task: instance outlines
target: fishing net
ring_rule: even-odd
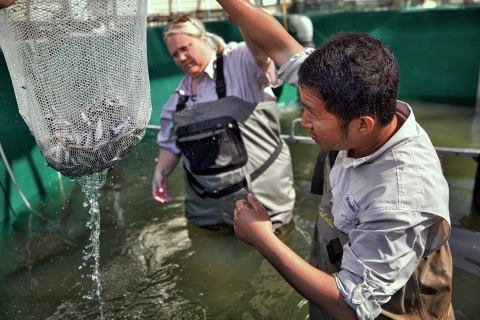
[[[146,52],[146,22],[147,0],[17,0],[14,4],[0,11],[0,45],[6,60],[12,81],[20,113],[34,136],[41,152],[51,167],[68,177],[73,178],[100,172],[124,158],[143,137],[151,114],[150,92]]]

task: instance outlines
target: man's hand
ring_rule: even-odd
[[[271,264],[301,295],[331,316],[336,319],[357,319],[356,315],[354,310],[348,306],[338,289],[335,278],[331,275],[317,269],[307,262],[279,239],[272,231],[272,224],[269,216],[265,209],[252,194],[248,194],[248,201],[254,210],[249,209],[245,200],[239,200],[235,202],[234,221],[234,227],[235,235],[243,241],[255,247]]]
[[[274,235],[271,220],[266,210],[258,201],[253,194],[249,193],[248,196],[248,201],[253,208],[253,210],[249,209],[245,200],[238,200],[235,204],[236,209],[234,211],[234,227],[235,235],[241,240],[255,247],[260,243],[264,242],[267,238]]]

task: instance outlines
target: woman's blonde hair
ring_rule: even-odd
[[[209,45],[216,53],[222,52],[226,46],[226,44],[222,37],[212,33],[206,31],[204,24],[200,20],[193,18],[183,16],[170,23],[169,27],[165,30],[164,35],[164,41],[166,42],[169,35],[174,34],[185,34],[189,35],[193,37],[200,38],[204,35],[206,35]]]

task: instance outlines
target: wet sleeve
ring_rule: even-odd
[[[286,63],[279,69],[278,74],[280,79],[289,84],[295,87],[298,87],[298,70],[303,62],[315,49],[308,48],[303,51],[296,54]]]
[[[343,246],[343,258],[340,272],[334,274],[339,291],[344,297],[345,302],[356,311],[358,319],[375,319],[381,312],[381,305],[389,301],[392,295],[404,286],[416,268],[424,254],[430,226],[433,224],[434,220],[431,215],[412,212],[401,212],[397,210],[372,213],[360,217],[357,227],[349,232],[349,241]]]

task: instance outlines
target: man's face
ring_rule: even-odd
[[[336,116],[326,111],[323,100],[318,98],[315,93],[315,89],[308,87],[300,87],[299,89],[301,101],[305,107],[302,118],[301,125],[309,131],[311,137],[320,148],[327,150],[347,150],[351,148],[348,137],[349,135],[345,135],[338,123]]]

